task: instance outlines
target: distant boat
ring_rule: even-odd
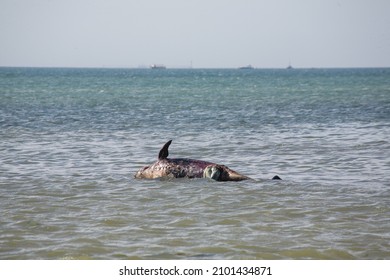
[[[290,63],[286,69],[288,69],[289,70],[294,68],[291,66],[291,65]]]
[[[239,69],[243,70],[247,70],[254,69],[254,67],[253,66],[249,64],[250,65],[239,67]]]
[[[161,64],[153,64],[149,67],[152,69],[166,69],[166,66]]]

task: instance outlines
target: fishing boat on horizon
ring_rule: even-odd
[[[255,68],[250,64],[245,66],[239,67],[240,70],[250,70]]]
[[[152,69],[166,69],[166,66],[162,64],[153,64],[149,67]]]

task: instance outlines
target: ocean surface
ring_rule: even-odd
[[[298,69],[288,70],[180,69],[176,70],[120,69],[0,68],[0,259],[390,259],[390,69]],[[185,157],[221,163],[255,180],[239,182],[217,182],[206,179],[138,180],[132,178],[138,169],[155,161],[161,146],[171,138],[170,157]],[[269,180],[277,173],[283,181]]]

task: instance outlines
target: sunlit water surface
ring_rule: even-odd
[[[390,69],[232,70],[139,70],[115,69],[44,69],[0,68],[0,212],[0,259],[390,259]],[[168,139],[173,139],[169,157],[186,157],[221,163],[255,180],[239,182],[216,182],[205,179],[135,180],[132,175],[140,168],[155,161],[160,148]],[[277,173],[283,181],[269,180]]]

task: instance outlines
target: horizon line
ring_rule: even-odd
[[[240,70],[244,71],[259,70],[291,70],[298,69],[302,70],[319,69],[385,69],[390,68],[390,66],[331,66],[317,67],[319,66],[305,67],[294,66],[291,68],[287,68],[290,66],[282,67],[254,67],[251,69],[240,69],[240,66],[236,67],[196,67],[174,66],[170,67],[168,66],[164,69],[153,69],[150,67],[145,67],[137,66],[139,67],[131,66],[104,66],[106,65],[98,66],[16,66],[0,65],[0,68],[42,68],[71,69],[121,69],[144,70],[158,70],[162,71],[167,70],[204,70],[208,69],[213,70],[213,69]]]

